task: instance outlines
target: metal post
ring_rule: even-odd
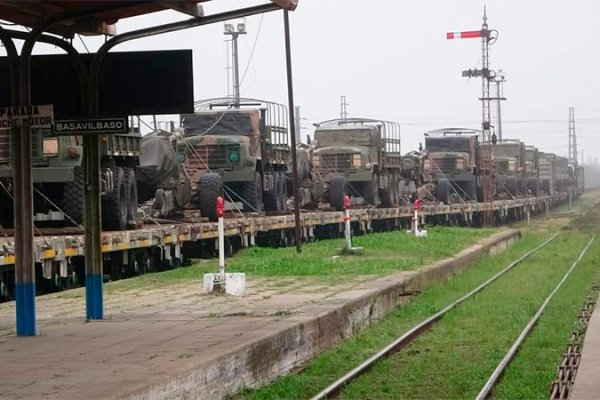
[[[295,223],[295,235],[296,249],[297,253],[301,253],[301,235],[300,210],[298,194],[298,175],[296,149],[296,130],[294,124],[290,124],[291,134],[291,145],[292,165],[293,187],[294,207]],[[289,14],[287,10],[284,10],[284,25],[285,37],[286,57],[287,75],[288,101],[289,121],[294,121],[294,109],[293,86],[292,74],[291,57],[290,31],[289,24]]]
[[[350,198],[347,194],[345,197],[344,195],[344,209],[345,235],[347,245],[347,249],[350,250],[352,247],[351,232],[350,213],[350,209],[351,205]]]
[[[232,35],[232,44],[233,70],[234,92],[234,100],[237,108],[238,106],[239,108],[240,96],[239,68],[238,46],[237,41],[238,37],[238,33],[234,32]]]
[[[217,206],[218,226],[218,240],[219,262],[219,279],[223,282],[225,282],[225,263],[224,224],[224,200],[222,196],[217,197],[217,201],[216,208]]]
[[[100,185],[100,164],[99,137],[94,135],[85,135],[84,140],[85,198],[85,270],[86,276],[85,280],[86,294],[86,320],[103,320],[103,270],[101,246],[101,224]],[[90,112],[90,116],[94,114]]]
[[[14,169],[14,200],[15,251],[16,309],[17,336],[34,336],[36,332],[35,291],[35,269],[33,233],[33,190],[31,144],[31,127],[24,127],[12,131],[19,133],[18,137],[13,136],[13,151],[12,158]],[[21,51],[19,74],[19,105],[31,105],[30,78],[30,64],[33,47],[41,31],[35,29],[26,40]]]
[[[301,123],[300,110],[300,106],[295,106],[295,128],[296,130],[295,135],[296,139],[296,143],[301,143]]]
[[[502,134],[501,113],[501,85],[502,81],[497,79],[496,83],[497,87],[497,119],[498,127],[497,125],[498,135],[498,139],[501,143],[503,137]]]

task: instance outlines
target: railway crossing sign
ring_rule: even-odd
[[[34,105],[30,106],[18,106],[0,107],[0,130],[23,127],[43,127],[52,125],[54,119],[53,116],[53,105]]]
[[[65,120],[57,120],[52,126],[52,133],[57,136],[62,135],[74,135],[95,134],[99,135],[108,134],[126,134],[128,131],[128,124],[127,118],[93,118],[91,119]]]

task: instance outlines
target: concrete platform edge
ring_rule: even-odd
[[[521,230],[509,229],[491,236],[449,258],[421,268],[409,277],[392,275],[367,283],[367,293],[326,307],[315,315],[309,316],[298,315],[280,319],[281,329],[275,333],[250,343],[230,349],[226,354],[204,362],[184,373],[130,393],[125,393],[119,398],[130,399],[164,399],[168,398],[187,399],[217,399],[246,387],[258,387],[300,366],[318,354],[345,338],[377,321],[398,306],[404,304],[431,281],[442,281],[461,271],[474,261],[485,256],[500,253],[521,237]]]

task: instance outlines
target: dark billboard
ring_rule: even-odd
[[[119,52],[107,54],[100,68],[99,88],[100,116],[116,116],[193,113],[193,83],[192,54],[191,50],[168,50],[164,51]],[[85,115],[85,110],[81,110],[81,97],[78,78],[72,59],[67,55],[38,55],[32,57],[31,72],[32,104],[53,104],[55,119],[79,118]],[[12,106],[10,99],[9,71],[7,57],[0,57],[0,106]],[[93,54],[81,54],[84,64],[89,68]]]

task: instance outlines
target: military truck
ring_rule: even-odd
[[[301,208],[309,208],[313,209],[317,208],[323,199],[324,189],[324,185],[319,174],[313,167],[312,159],[315,148],[314,143],[305,144],[301,143],[297,145],[296,154],[298,177],[298,188],[299,204]],[[287,190],[289,194],[293,194],[293,178],[292,169],[290,165],[287,174]]]
[[[366,118],[346,118],[329,120],[316,124],[314,136],[315,140],[312,161],[313,169],[324,185],[324,199],[337,210],[343,209],[343,198],[347,193],[355,204],[362,203],[372,206],[392,207],[399,204],[400,162],[400,127],[398,123]]]
[[[402,205],[407,205],[412,203],[418,198],[428,198],[433,201],[430,194],[433,189],[429,177],[425,172],[424,167],[427,156],[423,151],[412,151],[402,156],[401,160],[400,183],[400,201]]]
[[[84,217],[84,182],[82,137],[78,136],[53,136],[49,129],[35,129],[32,133],[32,153],[34,192],[34,222],[51,222],[62,221],[71,224],[82,224]],[[140,142],[141,136],[138,131],[128,134],[113,134],[102,136],[100,149],[101,155],[102,229],[107,230],[123,230],[135,220],[137,212],[137,195],[135,169],[140,151]],[[1,130],[0,138],[0,219],[3,226],[11,226],[13,222],[12,191],[12,167],[10,135],[8,130]]]
[[[534,196],[538,196],[540,188],[539,171],[539,154],[538,149],[534,146],[526,146],[525,149],[524,174],[524,178],[523,193],[528,193]]]
[[[424,162],[424,173],[429,176],[435,190],[435,197],[440,201],[446,204],[456,201],[470,200],[475,201],[482,201],[482,183],[480,174],[481,164],[480,146],[478,139],[480,132],[472,129],[460,128],[443,128],[425,133],[425,152],[427,156]]]
[[[177,154],[191,183],[191,203],[199,208],[202,214],[212,220],[216,220],[216,197],[223,195],[225,200],[233,204],[240,204],[245,212],[257,212],[270,211],[283,212],[287,210],[287,198],[286,171],[291,157],[287,116],[287,109],[284,105],[263,100],[243,98],[237,103],[233,103],[231,98],[217,98],[195,103],[196,113],[181,116],[181,126],[185,133],[185,137],[177,142]]]
[[[557,158],[556,154],[550,153],[545,153],[539,152],[539,178],[542,191],[547,195],[553,195],[556,191],[556,185],[558,181]]]
[[[525,144],[519,140],[504,139],[493,146],[493,153],[497,182],[499,196],[503,196],[507,198],[514,198],[524,194],[520,188],[523,187],[525,154]]]
[[[138,194],[142,209],[155,218],[164,218],[173,217],[176,213],[181,213],[191,200],[191,182],[182,164],[178,162],[178,158],[176,150],[177,142],[183,138],[183,132],[179,129],[175,129],[171,132],[159,129],[143,137],[141,143],[141,153],[136,175],[137,179]],[[149,202],[151,206],[149,211],[146,206]]]

